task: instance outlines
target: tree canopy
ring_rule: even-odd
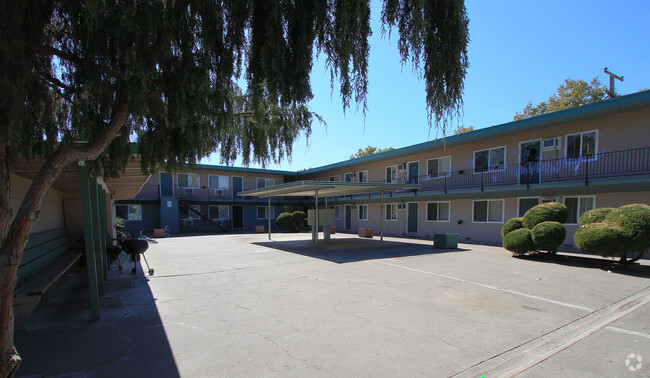
[[[600,101],[605,99],[607,95],[607,88],[601,84],[597,77],[592,79],[590,84],[582,80],[566,79],[564,83],[559,86],[556,94],[552,95],[547,101],[534,105],[530,101],[526,106],[521,113],[517,113],[513,118],[515,120],[520,120],[544,114]]]
[[[65,166],[84,159],[96,175],[118,175],[130,156],[129,142],[136,142],[144,170],[153,170],[163,162],[171,169],[195,163],[212,152],[219,152],[224,163],[240,155],[245,163],[278,161],[290,155],[292,144],[301,132],[309,136],[314,115],[306,106],[313,95],[309,81],[315,53],[324,55],[333,86],[337,81],[345,110],[353,103],[366,111],[370,25],[370,0],[324,0],[287,2],[274,0],[168,1],[118,1],[26,0],[0,2],[0,189],[0,263],[2,283],[10,289],[33,221],[37,218],[43,196]],[[426,102],[430,123],[445,129],[446,121],[459,113],[467,67],[468,21],[463,1],[453,0],[408,1],[384,0],[381,12],[382,31],[398,30],[397,46],[403,63],[410,62],[425,82]],[[19,156],[27,158],[37,155],[47,158],[11,224],[9,173],[11,161]],[[11,297],[0,302],[0,373],[8,376],[17,365],[10,332]]]
[[[457,135],[468,132],[474,131],[474,126],[471,125],[466,127],[464,125],[460,125],[455,129],[453,130],[453,134],[456,135]]]
[[[350,159],[361,158],[359,157],[367,156],[382,152],[390,151],[394,149],[393,147],[389,147],[385,148],[384,149],[372,146],[367,146],[366,148],[362,149],[358,149],[357,153],[354,154],[350,156]]]

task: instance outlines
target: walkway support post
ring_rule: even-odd
[[[84,222],[84,237],[86,261],[88,271],[89,293],[91,312],[91,321],[98,321],[100,318],[100,309],[99,302],[100,292],[99,283],[101,274],[98,270],[98,265],[95,250],[95,233],[94,229],[96,220],[93,216],[92,192],[93,190],[90,180],[88,169],[85,165],[80,165],[79,168],[82,204],[82,209]]]
[[[384,193],[385,192],[381,191],[381,195],[380,214],[380,242],[383,243],[383,235],[384,207]]]
[[[315,190],[315,244],[317,248],[318,246],[318,241],[319,235],[318,237],[319,229],[319,207],[318,190]]]
[[[268,200],[268,207],[267,211],[268,225],[268,240],[271,240],[271,198],[269,195]]]

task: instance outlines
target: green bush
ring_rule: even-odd
[[[524,254],[531,251],[534,251],[535,247],[531,234],[531,230],[526,228],[522,228],[511,231],[503,238],[503,247],[508,250],[512,252],[516,255]]]
[[[534,226],[531,230],[531,236],[536,248],[539,249],[548,251],[552,253],[556,253],[558,248],[562,243],[566,236],[566,229],[562,223],[551,221],[545,221]]]
[[[602,222],[608,214],[612,212],[615,208],[600,208],[596,209],[590,210],[582,214],[579,220],[578,225],[579,229],[583,225],[599,222]]]
[[[293,218],[291,213],[284,212],[280,214],[279,214],[277,218],[276,219],[276,223],[278,227],[285,228],[289,231],[293,231],[294,227],[293,226]]]
[[[520,218],[513,218],[507,221],[502,228],[501,233],[502,237],[504,237],[510,232],[514,230],[523,228],[523,226],[522,222],[523,218],[519,217]]]
[[[619,227],[600,222],[582,225],[576,232],[574,238],[574,242],[579,249],[585,252],[593,254],[598,254],[605,257],[625,257],[625,254],[621,255],[622,250],[621,245],[625,243],[625,235],[623,229]]]
[[[578,229],[575,234],[574,239],[576,246],[587,253],[598,254],[605,257],[616,256],[620,257],[622,262],[629,262],[638,260],[650,246],[650,206],[643,204],[630,204],[608,211],[604,211],[605,215],[587,212],[580,217]],[[630,261],[626,258],[631,254],[637,254]]]
[[[292,217],[294,226],[298,228],[300,227],[304,227],[305,223],[306,215],[304,212],[300,211],[296,211],[292,213]]]
[[[549,221],[553,221],[563,223],[566,221],[568,214],[567,208],[562,204],[554,202],[537,205],[530,209],[524,214],[522,223],[525,228],[531,229],[536,225],[542,222]]]

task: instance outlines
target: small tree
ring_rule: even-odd
[[[276,223],[278,227],[285,228],[290,232],[294,232],[293,220],[292,215],[291,213],[284,212],[280,214],[279,214],[277,218],[276,219]]]
[[[540,252],[545,251],[552,254],[556,253],[558,248],[566,237],[566,230],[563,224],[566,220],[568,214],[566,206],[558,203],[546,203],[535,206],[527,211],[522,218],[513,218],[507,221],[502,228],[501,233],[503,237],[503,247],[517,255],[521,255],[530,252]]]
[[[576,246],[587,253],[598,254],[604,257],[619,257],[621,263],[631,263],[640,259],[650,247],[650,206],[643,204],[632,204],[613,209],[609,208],[597,209],[585,212],[580,218],[574,238]],[[633,258],[628,259],[632,254]]]

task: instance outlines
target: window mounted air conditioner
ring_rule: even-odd
[[[401,171],[406,171],[406,164],[399,164],[398,166],[398,170]]]
[[[559,149],[560,147],[560,140],[559,136],[554,138],[548,138],[543,140],[543,149],[546,150]]]
[[[406,204],[402,203],[401,203],[399,204],[398,205],[398,210],[402,211],[406,210]]]

